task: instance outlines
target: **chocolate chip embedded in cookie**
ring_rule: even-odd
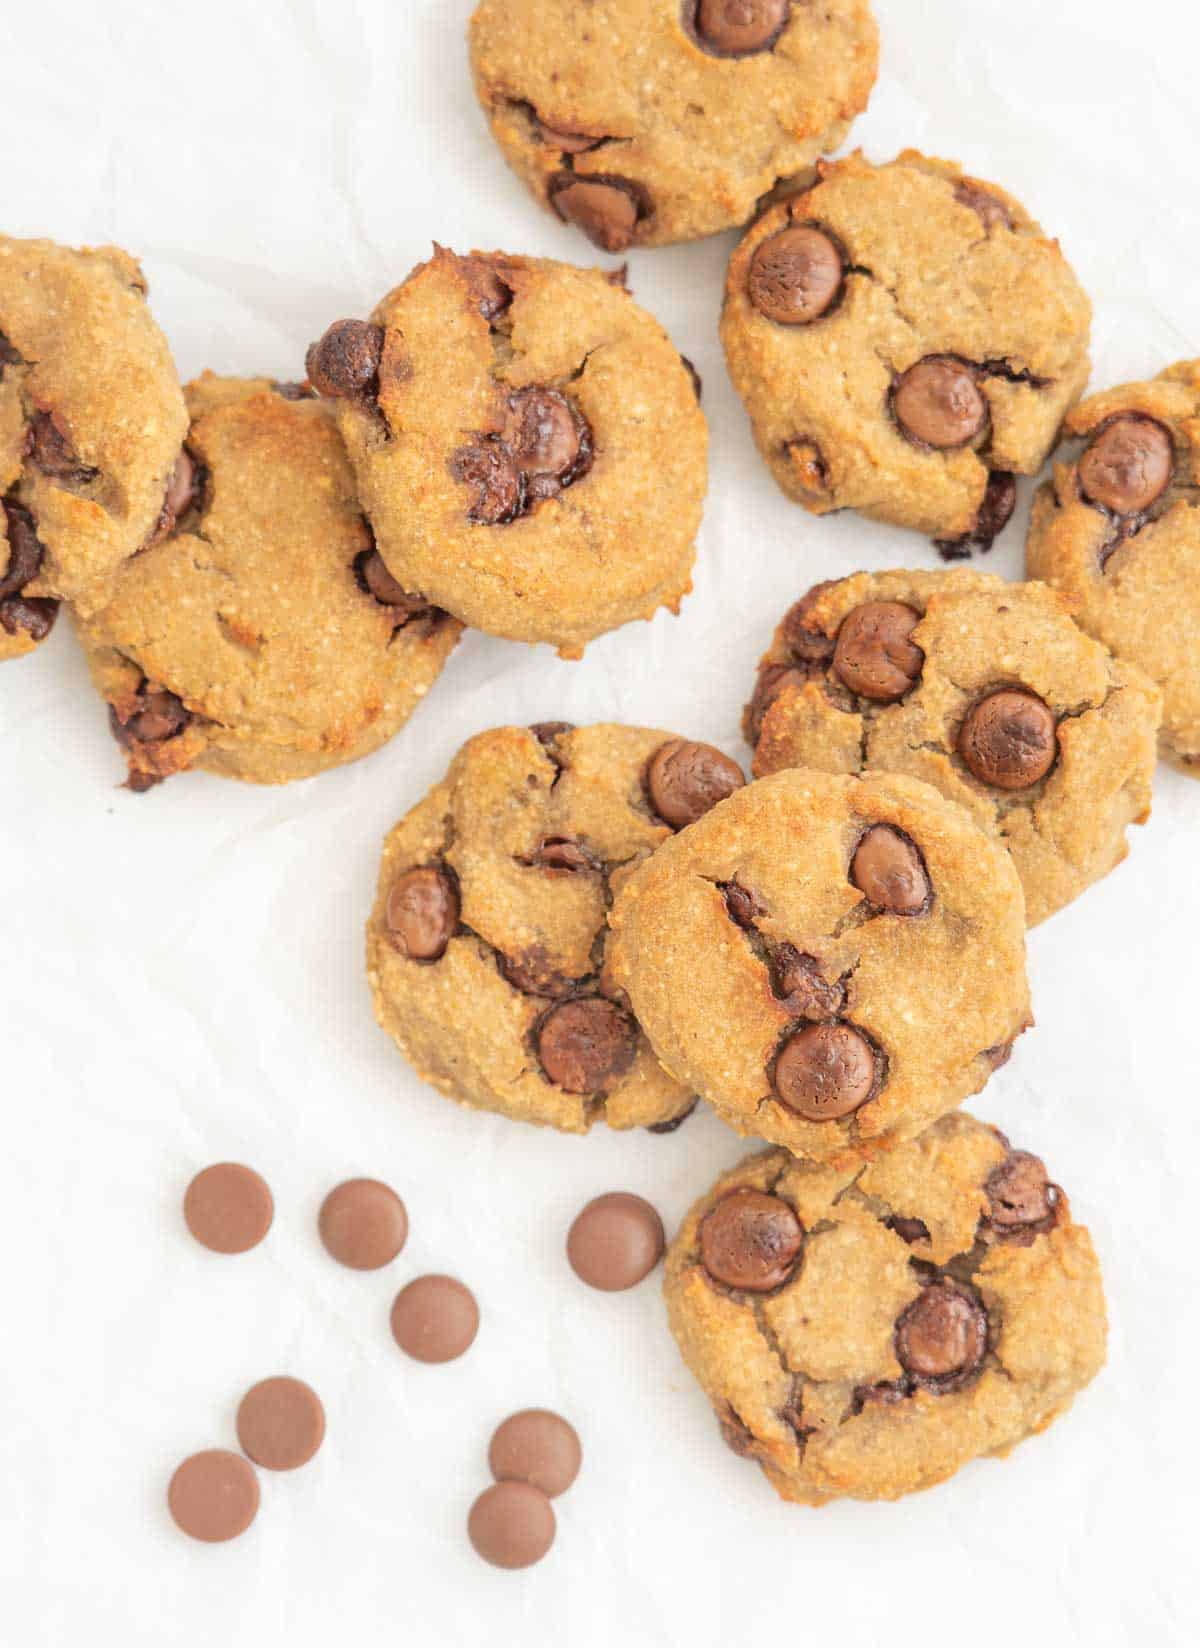
[[[902,772],[931,784],[1005,843],[1022,878],[1029,924],[1038,923],[1106,874],[1126,855],[1125,828],[1148,817],[1160,699],[1150,680],[1080,631],[1065,603],[1042,583],[1012,584],[964,568],[949,571],[860,574],[811,589],[785,614],[763,659],[743,721],[758,776],[797,766],[845,773]],[[861,837],[850,878],[873,903],[899,914],[920,914],[931,888],[916,844],[877,829]]]
[[[1028,571],[1066,594],[1082,627],[1128,664],[1137,666],[1157,683],[1164,697],[1159,751],[1189,774],[1200,775],[1200,668],[1195,641],[1200,628],[1200,510],[1197,503],[1197,418],[1200,413],[1200,361],[1185,361],[1169,368],[1150,382],[1127,384],[1088,398],[1070,415],[1053,477],[1037,493],[1026,552]]]
[[[707,432],[689,370],[657,323],[599,271],[497,253],[461,257],[440,248],[379,304],[370,323],[339,321],[308,352],[312,384],[333,399],[384,571],[473,626],[512,639],[549,642],[573,658],[596,636],[664,606],[675,612],[688,589],[706,480]]]
[[[878,34],[868,0],[829,0],[819,8],[791,0],[604,0],[598,12],[590,0],[480,0],[470,24],[471,61],[479,100],[507,162],[541,202],[607,252],[693,239],[745,223],[770,191],[808,173],[820,156],[837,148],[867,102],[878,67]]]
[[[757,1135],[819,1162],[858,1161],[911,1136],[985,1085],[995,1066],[989,1052],[1030,1023],[1024,965],[1024,905],[1015,869],[1000,843],[929,786],[885,772],[858,779],[800,770],[775,774],[734,793],[623,878],[609,918],[614,937],[609,969],[661,1060],[739,1132]]]
[[[751,227],[730,262],[721,330],[730,372],[749,413],[760,451],[782,489],[815,514],[847,507],[934,537],[948,559],[988,547],[1013,514],[1016,475],[1037,472],[1087,379],[1090,305],[1058,246],[1009,195],[962,176],[956,166],[908,151],[886,166],[871,166],[859,155],[819,166],[815,185],[770,207]]]
[[[736,1454],[757,1462],[782,1498],[814,1506],[835,1498],[894,1499],[945,1480],[973,1457],[1007,1452],[1060,1416],[1104,1363],[1106,1330],[1104,1291],[1091,1241],[1037,1157],[1011,1148],[1002,1134],[960,1111],[871,1163],[837,1169],[803,1163],[778,1148],[744,1159],[692,1207],[667,1255],[664,1289],[672,1330],[686,1362],[712,1404],[723,1437]]]

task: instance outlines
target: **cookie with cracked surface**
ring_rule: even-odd
[[[1200,360],[1174,364],[1152,381],[1125,385],[1087,398],[1068,418],[1065,428],[1068,444],[1036,497],[1027,548],[1027,570],[1067,594],[1083,629],[1156,681],[1164,694],[1159,752],[1189,774],[1200,777],[1200,668],[1196,647],[1200,616]]]
[[[120,570],[109,603],[77,624],[95,684],[109,705],[112,730],[126,757],[131,788],[142,790],[191,766],[262,784],[300,779],[371,753],[401,728],[436,679],[460,635],[460,626],[424,598],[402,589],[383,568],[355,495],[353,474],[329,407],[285,384],[224,378],[207,373],[186,390],[191,424],[170,507],[177,522],[170,533]]]
[[[989,544],[1013,512],[1016,475],[1036,473],[1054,442],[1064,415],[1082,392],[1089,372],[1090,304],[1059,248],[1010,194],[964,176],[955,165],[907,151],[889,164],[874,167],[859,155],[820,167],[817,185],[764,213],[736,249],[728,271],[721,334],[731,375],[750,415],[759,450],[782,489],[816,515],[846,507],[927,534],[952,557]]]
[[[666,1075],[610,976],[607,959],[609,905],[613,891],[637,863],[744,780],[739,767],[714,748],[651,730],[614,724],[574,728],[563,722],[529,728],[505,727],[480,734],[461,747],[444,779],[387,837],[367,939],[368,971],[378,1021],[425,1080],[465,1105],[580,1134],[601,1118],[612,1127],[669,1131],[695,1105],[694,1093]]]
[[[759,1465],[782,1499],[815,1506],[843,1497],[886,1501],[943,1482],[974,1457],[1002,1456],[1060,1416],[1104,1364],[1107,1321],[1101,1276],[1088,1230],[1073,1222],[1067,1199],[1035,1155],[1012,1148],[1000,1131],[959,1112],[870,1166],[840,1171],[803,1164],[778,1149],[745,1158],[691,1209],[668,1252],[664,1288],[670,1323],[684,1360],[712,1403],[728,1446]]]
[[[87,611],[103,600],[114,572],[161,529],[169,488],[187,425],[182,393],[166,341],[148,311],[145,280],[135,260],[114,247],[74,250],[46,240],[21,240],[0,236],[0,591],[0,659],[26,653],[49,633],[61,598]]]
[[[624,989],[659,1058],[680,1082],[702,1095],[731,1127],[818,1161],[862,1160],[913,1136],[981,1088],[1030,1020],[1021,886],[1009,855],[958,806],[919,781],[891,773],[854,778],[795,769],[761,779],[731,796],[637,869],[618,890],[610,918],[612,977]]]
[[[664,606],[675,612],[689,587],[707,474],[707,430],[690,373],[658,323],[600,271],[496,253],[461,256],[441,249],[380,303],[369,322],[336,322],[308,352],[309,379],[320,392],[333,397],[383,561],[406,588],[419,588],[467,624],[510,639],[550,642],[566,657],[579,657],[588,640]]]
[[[1161,695],[1141,670],[1120,661],[1075,626],[1067,603],[1042,583],[1010,584],[995,576],[961,568],[946,571],[865,573],[816,586],[788,610],[759,666],[756,688],[743,719],[757,777],[796,766],[850,774],[889,770],[927,781],[1004,841],[1022,879],[1029,925],[1045,919],[1115,867],[1127,855],[1126,826],[1148,819]]]
[[[878,31],[868,0],[828,0],[817,8],[806,0],[482,0],[470,23],[470,50],[477,95],[506,160],[539,201],[607,252],[693,239],[741,225],[771,189],[808,171],[820,156],[840,147],[854,118],[865,109],[878,68]]]

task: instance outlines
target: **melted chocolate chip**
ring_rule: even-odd
[[[94,479],[99,473],[97,469],[81,464],[78,454],[62,420],[53,411],[41,411],[36,414],[31,422],[29,440],[29,455],[35,466],[50,478],[81,483]]]
[[[467,512],[470,520],[483,525],[503,525],[515,520],[525,507],[525,480],[510,449],[496,436],[484,436],[471,444],[458,449],[451,459],[450,468],[454,478],[474,489],[474,498]]]
[[[845,991],[841,983],[825,981],[816,958],[800,951],[793,945],[785,943],[778,946],[772,958],[771,974],[773,991],[790,1014],[797,1018],[818,1022],[836,1017],[844,1005]]]
[[[546,146],[556,150],[560,153],[574,155],[586,152],[599,146],[605,139],[603,135],[599,136],[568,127],[556,126],[542,119],[535,111],[531,111],[531,116],[537,136]]]
[[[936,540],[936,546],[944,561],[968,558],[973,548],[985,553],[1009,522],[1016,506],[1017,490],[1015,476],[1008,472],[992,471],[989,475],[983,499],[971,530],[957,538]]]
[[[789,20],[792,0],[690,0],[691,27],[698,42],[713,55],[732,58],[751,56],[770,50],[778,40]]]
[[[4,369],[9,365],[17,365],[24,364],[23,358],[7,337],[0,331],[0,381],[3,381]]]
[[[911,1245],[918,1242],[928,1242],[930,1234],[924,1221],[918,1218],[895,1214],[885,1220],[886,1226],[907,1243]]]
[[[306,355],[306,369],[309,380],[319,394],[326,397],[370,402],[378,395],[379,373],[384,341],[384,331],[381,326],[352,319],[334,322],[318,341],[311,345]]]
[[[734,880],[719,884],[730,918],[739,926],[747,930],[752,930],[758,917],[763,913],[763,909],[756,895]]]
[[[689,377],[697,403],[702,402],[703,388],[701,376],[691,360],[687,357],[681,355],[680,359]]]
[[[134,699],[119,712],[115,706],[110,706],[110,723],[115,737],[122,746],[163,744],[178,735],[188,725],[192,718],[179,697],[165,688],[155,687],[144,681]]]
[[[988,406],[978,386],[975,369],[954,357],[930,356],[916,363],[899,378],[892,391],[892,409],[900,429],[915,443],[938,450],[948,450],[965,446],[978,437],[988,423]]]
[[[513,290],[503,279],[492,261],[481,256],[458,259],[458,267],[467,285],[472,301],[483,318],[492,323],[510,307],[514,296]]]
[[[396,626],[402,625],[417,614],[430,611],[430,604],[424,597],[410,593],[392,576],[378,551],[372,548],[359,554],[354,564],[356,576],[362,588],[379,603],[391,609]]]
[[[500,437],[526,480],[528,495],[533,499],[555,495],[581,477],[592,464],[591,428],[577,406],[557,389],[534,385],[517,391],[509,396]]]
[[[808,677],[805,671],[786,665],[767,664],[760,666],[753,694],[745,709],[743,720],[747,740],[752,746],[757,744],[761,736],[764,719],[771,706],[789,686],[801,686]]]
[[[1108,421],[1093,437],[1078,461],[1079,484],[1085,499],[1121,516],[1140,514],[1156,502],[1170,483],[1174,465],[1173,441],[1166,429],[1152,418],[1137,414],[1121,414]]]
[[[527,863],[542,869],[549,874],[557,875],[599,871],[603,868],[602,861],[579,841],[563,837],[548,837],[543,839]]]
[[[686,1109],[676,1116],[664,1121],[648,1126],[646,1131],[655,1135],[667,1135],[676,1131],[687,1121],[697,1108],[698,1100],[694,1099]]]
[[[22,596],[13,596],[0,599],[0,625],[11,637],[22,631],[35,643],[41,642],[49,635],[57,618],[59,607],[58,601],[46,598],[26,598]]]
[[[897,1319],[893,1338],[897,1360],[915,1382],[931,1390],[943,1393],[963,1386],[979,1368],[987,1349],[988,1324],[986,1312],[972,1293],[945,1277],[929,1284]]]
[[[447,868],[423,865],[404,872],[392,885],[385,904],[384,921],[388,936],[395,948],[408,959],[422,963],[434,963],[442,957],[458,925],[460,914],[460,901],[456,879]]]
[[[1022,1151],[1013,1151],[990,1175],[984,1187],[990,1203],[989,1225],[999,1236],[1030,1240],[1036,1235],[1053,1227],[1061,1194],[1059,1187],[1050,1182],[1043,1162],[1035,1155]]]
[[[774,1089],[784,1104],[808,1121],[819,1122],[841,1118],[854,1112],[871,1098],[877,1085],[876,1056],[868,1040],[853,1026],[844,1022],[812,1024],[790,1035],[775,1059],[773,1078]]]
[[[637,1027],[628,1014],[611,1002],[600,997],[583,997],[565,1001],[551,1008],[540,1023],[535,1036],[538,1054],[547,1080],[569,1093],[594,1094],[605,1092],[632,1066],[637,1050]]]
[[[557,968],[549,952],[542,945],[534,945],[514,956],[498,952],[496,960],[500,973],[512,987],[526,994],[549,999],[559,999],[577,994],[581,981],[567,975]]]
[[[832,310],[841,294],[844,275],[843,253],[830,235],[811,225],[792,225],[761,242],[752,259],[747,278],[747,291],[751,304],[768,319],[784,326],[808,325]]]
[[[5,499],[2,504],[5,520],[8,545],[7,566],[0,580],[0,601],[19,594],[39,573],[43,561],[45,550],[37,534],[32,515],[23,506]]]
[[[877,702],[895,702],[909,692],[920,676],[925,655],[910,637],[922,616],[912,608],[896,601],[871,601],[852,609],[840,625],[833,657],[833,671],[851,692]]]
[[[718,1415],[718,1423],[722,1439],[731,1450],[741,1458],[753,1457],[756,1449],[755,1438],[731,1406],[726,1404],[724,1411]]]
[[[964,178],[956,184],[954,192],[957,201],[976,213],[984,227],[989,232],[994,228],[1000,227],[1011,230],[1014,226],[1012,215],[1003,200],[992,191],[973,179]]]
[[[810,615],[819,598],[833,586],[833,581],[826,580],[815,585],[788,610],[780,624],[780,637],[797,663],[814,668],[825,666],[834,655],[835,639],[826,635],[823,630],[810,624]]]
[[[645,787],[651,805],[659,816],[676,830],[694,822],[716,805],[745,784],[745,777],[738,765],[712,745],[675,738],[661,745],[651,758],[646,769]]]
[[[553,721],[531,724],[529,730],[546,749],[553,749],[560,737],[574,730],[574,724],[563,721]]]
[[[921,851],[907,834],[889,825],[878,824],[869,828],[861,838],[851,860],[849,878],[875,908],[886,913],[909,917],[924,914],[931,904],[932,890]]]
[[[1024,790],[1044,778],[1054,764],[1058,753],[1057,724],[1052,711],[1041,698],[1026,690],[1000,689],[977,701],[968,712],[958,734],[958,750],[965,764],[980,782],[1008,791]]]
[[[700,1259],[709,1275],[730,1288],[753,1292],[769,1292],[783,1285],[791,1277],[803,1243],[803,1229],[791,1206],[781,1198],[751,1189],[741,1189],[724,1196],[703,1219],[699,1231]]]
[[[644,190],[627,179],[608,175],[579,176],[571,172],[562,172],[551,183],[549,198],[552,208],[560,218],[575,225],[599,248],[610,253],[619,253],[634,243],[641,222],[650,214]]]

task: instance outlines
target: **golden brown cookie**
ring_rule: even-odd
[[[730,1126],[821,1162],[860,1160],[909,1138],[980,1089],[1031,1020],[1024,957],[1024,900],[1010,855],[957,805],[915,779],[884,772],[852,778],[794,769],[765,778],[735,793],[642,865],[618,890],[611,916],[611,970],[668,1071],[707,1100]]]
[[[105,598],[112,573],[168,524],[167,490],[187,426],[183,397],[166,342],[148,311],[145,280],[133,258],[113,247],[75,251],[44,240],[0,238],[0,592],[0,659],[27,652],[50,631],[61,597],[88,611]]]
[[[1163,690],[1161,753],[1194,776],[1200,776],[1200,507],[1200,361],[1186,361],[1170,367],[1152,381],[1126,385],[1088,398],[1068,418],[1065,431],[1071,442],[1036,498],[1027,550],[1028,572],[1062,590],[1072,601],[1079,624],[1123,659],[1145,671]]]
[[[692,1090],[672,1080],[657,1061],[608,970],[608,909],[614,891],[649,853],[745,781],[736,764],[710,746],[630,726],[547,723],[531,728],[505,727],[480,734],[461,747],[444,779],[387,837],[367,939],[368,974],[380,1023],[425,1080],[462,1104],[581,1134],[601,1117],[612,1127],[670,1130],[696,1103]]]
[[[851,774],[892,770],[923,780],[960,805],[1007,845],[1022,881],[1030,926],[1050,916],[1126,857],[1125,829],[1148,818],[1161,697],[1151,680],[1078,630],[1063,599],[1041,583],[1010,584],[992,575],[959,570],[865,574],[815,586],[786,613],[759,667],[756,689],[743,718],[757,777],[794,766]]]
[[[688,589],[707,476],[707,434],[692,376],[658,323],[600,271],[496,253],[461,257],[441,248],[378,305],[370,322],[338,321],[308,353],[308,372],[318,392],[337,398],[339,421],[382,556],[396,578],[473,626],[511,639],[548,642],[573,658],[596,636],[665,606],[674,612]]]
[[[692,239],[743,224],[764,194],[807,171],[820,156],[838,147],[870,96],[878,66],[878,31],[867,0],[681,0],[481,0],[470,23],[470,47],[477,94],[505,158],[538,199],[607,252]]]
[[[1101,1276],[1089,1232],[1072,1221],[1067,1199],[1036,1156],[1012,1148],[1000,1131],[959,1112],[871,1165],[842,1171],[799,1163],[780,1149],[745,1158],[692,1208],[668,1253],[664,1288],[671,1326],[686,1363],[712,1403],[728,1446],[759,1464],[782,1498],[812,1506],[837,1498],[890,1499],[943,1482],[975,1456],[1001,1456],[1063,1414],[1105,1360],[1106,1316]]]
[[[140,790],[191,766],[254,782],[277,783],[305,777],[371,753],[401,728],[436,679],[460,635],[460,624],[401,589],[382,565],[357,501],[351,469],[329,408],[295,386],[206,374],[186,389],[191,424],[173,498],[176,529],[121,569],[109,603],[77,624],[96,686],[108,702],[113,733],[124,749],[132,788]]]
[[[859,155],[820,167],[817,185],[763,213],[735,251],[728,274],[721,332],[731,376],[750,414],[757,445],[781,488],[816,515],[844,507],[930,535],[955,554],[990,543],[1012,514],[1016,475],[1037,472],[1088,377],[1091,306],[1058,246],[1009,194],[963,175],[956,165],[908,151],[887,165],[873,166]]]

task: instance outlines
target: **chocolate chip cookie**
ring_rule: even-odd
[[[1027,550],[1028,572],[1063,591],[1073,602],[1079,624],[1119,656],[1145,671],[1163,690],[1160,753],[1194,776],[1200,776],[1200,494],[1200,360],[1173,365],[1151,382],[1130,384],[1087,398],[1066,421],[1068,445],[1036,498]]]
[[[759,667],[757,686],[743,718],[757,776],[796,766],[852,774],[883,770],[920,778],[959,803],[1008,847],[1023,884],[1028,922],[1034,925],[1070,901],[1126,857],[1125,827],[1148,819],[1161,697],[1151,680],[1078,630],[1063,599],[1042,583],[1014,584],[960,567],[948,571],[860,574],[813,588],[785,614]]]
[[[401,728],[436,679],[460,635],[459,624],[400,586],[384,568],[357,503],[352,472],[330,409],[294,385],[204,375],[186,389],[191,424],[171,495],[172,531],[121,569],[109,603],[77,624],[96,686],[109,703],[111,728],[125,755],[131,788],[142,790],[191,766],[262,784],[302,778],[371,753]]]
[[[135,260],[114,247],[74,250],[43,240],[0,238],[0,660],[27,652],[50,632],[62,597],[89,611],[105,597],[112,573],[167,525],[170,485],[187,425],[183,398],[167,344],[147,309],[145,280]]]
[[[842,1171],[798,1163],[781,1149],[746,1158],[691,1209],[668,1254],[664,1287],[670,1322],[684,1359],[714,1406],[724,1439],[735,1452],[758,1463],[782,1498],[813,1506],[838,1498],[890,1499],[943,1482],[973,1457],[1000,1456],[1062,1415],[1105,1360],[1106,1318],[1101,1275],[1088,1231],[1072,1221],[1068,1200],[1037,1156],[1012,1147],[999,1131],[961,1113],[947,1117],[876,1163]]]
[[[1031,1018],[1024,960],[1024,900],[1010,855],[961,808],[918,780],[886,772],[855,778],[796,770],[773,775],[736,792],[626,878],[614,900],[610,964],[661,1061],[682,1084],[704,1096],[731,1126],[818,1161],[860,1160],[909,1138],[983,1086]]]
[[[614,1128],[671,1129],[696,1103],[692,1090],[673,1080],[658,1063],[608,968],[608,910],[612,895],[640,861],[745,781],[737,765],[711,746],[635,726],[544,724],[529,729],[506,727],[480,734],[461,747],[445,779],[398,824],[387,839],[367,938],[368,973],[379,1021],[424,1079],[463,1104],[578,1134],[601,1117]]]
[[[537,199],[607,252],[692,239],[743,224],[764,195],[843,143],[852,120],[865,108],[878,69],[878,31],[867,0],[826,0],[818,7],[799,0],[481,0],[469,27],[476,92],[505,158]]]
[[[887,165],[873,166],[859,155],[820,167],[817,185],[763,213],[736,249],[729,268],[721,333],[732,378],[747,407],[761,453],[782,489],[816,515],[847,507],[937,538],[950,556],[988,545],[1013,513],[1016,474],[1035,473],[1055,441],[1063,416],[1087,384],[1091,307],[1061,251],[1017,201],[994,185],[965,177],[955,165],[908,151]]]
[[[665,606],[674,612],[688,589],[707,476],[707,433],[692,377],[658,323],[601,272],[503,254],[461,256],[440,249],[379,304],[370,322],[338,321],[308,353],[309,378],[320,393],[336,398],[339,420],[385,565],[406,589],[417,590],[474,627],[512,639],[550,642],[566,657],[577,657],[593,637]]]

